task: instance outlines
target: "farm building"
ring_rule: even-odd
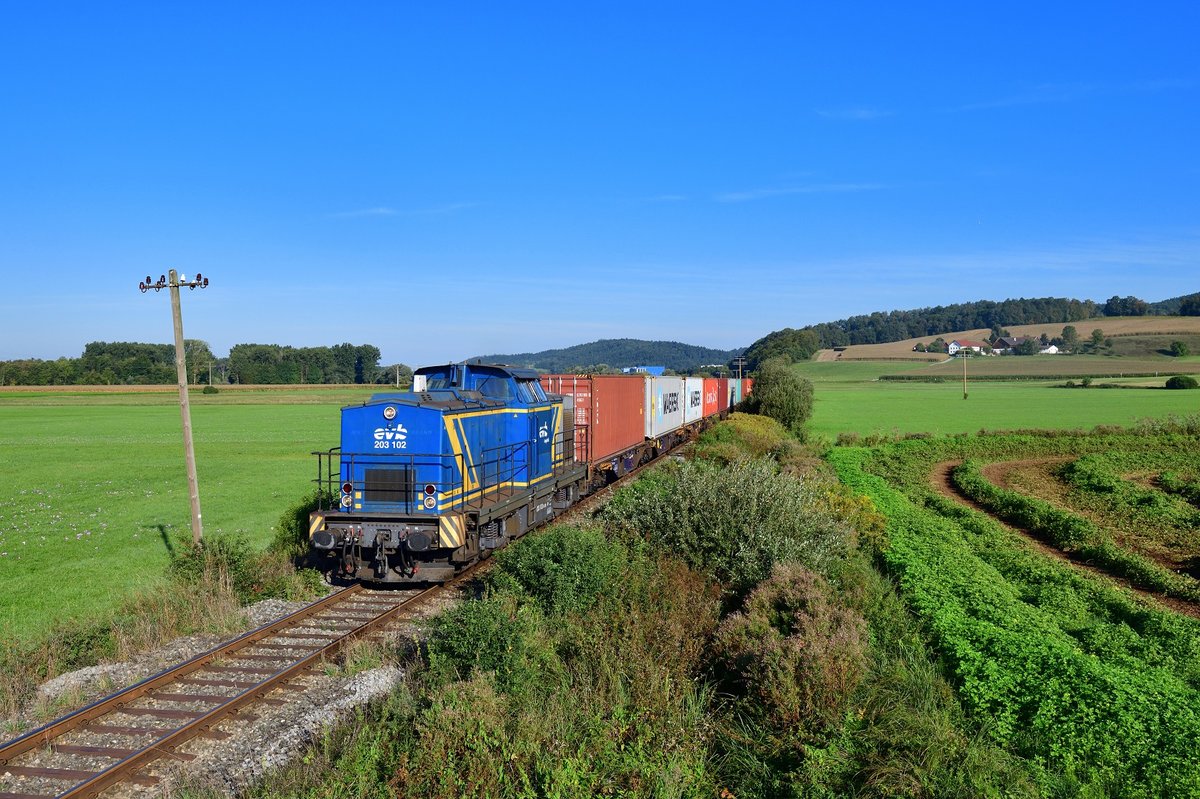
[[[950,356],[954,356],[961,350],[970,350],[977,354],[982,354],[990,345],[982,342],[967,340],[952,340],[947,347],[947,352]]]

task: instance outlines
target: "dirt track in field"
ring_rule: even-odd
[[[1178,613],[1200,619],[1200,604],[1163,596],[1138,588],[1125,579],[1113,575],[1104,570],[1048,544],[1029,531],[1015,527],[994,515],[980,504],[960,493],[952,481],[951,471],[962,462],[955,460],[938,463],[931,472],[929,478],[931,486],[945,497],[985,515],[1006,529],[1015,533],[1041,554],[1072,566],[1112,585],[1123,588],[1144,599]],[[990,481],[1003,488],[1011,488],[1007,477],[1013,472],[1024,467],[1062,461],[1066,458],[1043,458],[992,463],[983,469],[984,476]]]

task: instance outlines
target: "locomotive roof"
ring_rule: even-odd
[[[345,407],[362,407],[378,404],[397,404],[435,408],[443,410],[458,410],[497,407],[504,405],[503,401],[485,397],[477,392],[457,389],[439,389],[430,391],[414,392],[397,392],[373,394],[370,399],[360,404]]]
[[[471,361],[466,362],[442,364],[431,366],[422,367],[414,371],[414,375],[442,371],[456,366],[465,367],[473,371],[484,370],[493,370],[517,379],[530,380],[537,380],[540,374],[536,369],[510,366],[505,364],[494,364]]]

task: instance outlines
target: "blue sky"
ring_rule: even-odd
[[[185,296],[185,332],[223,354],[235,343],[375,343],[387,362],[421,364],[490,353],[536,350],[613,337],[669,339],[722,348],[746,345],[768,332],[873,311],[1007,297],[1136,295],[1152,301],[1200,290],[1200,67],[1200,5],[1192,3],[512,3],[50,3],[0,5],[0,358],[78,356],[89,340],[170,341],[167,296],[138,294],[138,279],[174,268],[210,275],[211,287]]]

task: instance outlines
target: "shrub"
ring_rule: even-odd
[[[801,435],[805,424],[811,415],[813,404],[813,388],[811,382],[801,377],[792,369],[790,361],[785,358],[771,358],[762,363],[755,374],[755,381],[752,393],[745,403],[752,412],[774,418],[794,434]]]
[[[306,554],[309,546],[308,532],[309,515],[322,507],[328,507],[331,500],[328,494],[320,491],[315,491],[301,499],[284,511],[277,523],[270,550],[294,557]]]
[[[495,589],[507,586],[517,587],[523,593],[536,599],[548,614],[557,614],[584,611],[591,607],[602,592],[617,581],[628,556],[624,547],[618,542],[608,540],[599,529],[556,526],[498,553],[498,567],[489,574],[489,581]]]
[[[320,574],[312,570],[295,570],[288,558],[277,552],[257,552],[244,536],[235,534],[207,535],[197,546],[189,540],[177,540],[167,570],[173,578],[185,584],[196,585],[209,581],[228,586],[243,604],[267,598],[282,598],[292,600],[310,597],[321,588]]]
[[[715,646],[716,659],[727,671],[726,677],[757,702],[770,725],[789,735],[820,732],[839,722],[866,667],[866,631],[863,617],[837,601],[827,581],[797,564],[778,565],[770,577],[748,596],[744,610],[727,617],[718,630]]]
[[[1176,357],[1185,357],[1190,354],[1190,350],[1188,346],[1185,342],[1179,340],[1171,341],[1170,348],[1171,354]]]
[[[824,489],[815,481],[779,474],[771,460],[757,459],[722,468],[696,461],[658,470],[617,493],[599,516],[617,528],[634,532],[725,585],[734,596],[742,596],[768,576],[777,563],[795,561],[826,575],[852,544],[853,531],[832,514],[824,504]]]
[[[1168,379],[1165,384],[1165,388],[1174,390],[1187,389],[1195,389],[1200,385],[1195,378],[1187,375],[1177,375]]]
[[[782,453],[789,440],[788,432],[781,423],[771,417],[735,412],[728,418],[703,433],[697,442],[695,449],[695,456],[720,463],[727,463]]]
[[[548,637],[543,616],[534,605],[520,602],[511,594],[498,594],[475,601],[464,602],[451,608],[436,618],[431,629],[428,646],[431,669],[444,681],[469,678],[475,672],[493,674],[498,688],[511,693],[521,693],[539,683],[544,684],[561,673],[561,664]]]
[[[214,395],[219,393],[219,389],[215,386],[210,384],[204,387],[201,394],[210,395]]]

